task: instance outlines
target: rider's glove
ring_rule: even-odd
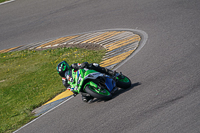
[[[73,79],[73,78],[68,75],[67,76],[67,80],[71,82],[75,81]]]
[[[62,78],[62,82],[65,87],[68,88],[70,86],[67,82],[66,78]]]

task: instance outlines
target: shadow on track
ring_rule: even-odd
[[[132,86],[126,89],[120,89],[115,93],[113,94],[113,98],[114,98],[120,95],[121,94],[126,92],[132,89],[137,86],[138,86],[142,84],[139,82],[135,82],[137,83],[134,83],[131,85]]]

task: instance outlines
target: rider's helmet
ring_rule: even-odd
[[[65,72],[69,70],[70,70],[70,66],[69,65],[66,61],[64,61],[60,62],[57,66],[57,71],[61,77],[65,77]]]

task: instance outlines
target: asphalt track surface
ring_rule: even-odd
[[[119,91],[112,100],[105,102],[97,102],[90,104],[82,103],[80,95],[71,99],[55,109],[18,131],[17,133],[31,133],[40,132],[44,133],[55,132],[75,132],[88,133],[99,132],[110,133],[114,132],[133,133],[153,133],[157,132],[168,133],[200,133],[200,69],[200,33],[200,0],[194,0],[122,0],[66,0],[44,0],[40,1],[26,0],[16,0],[16,1],[6,4],[0,6],[0,49],[4,49],[21,45],[40,41],[51,38],[78,33],[97,30],[119,28],[139,29],[148,33],[148,40],[144,47],[134,56],[117,70],[121,71],[131,79],[133,84],[131,88]],[[136,84],[138,82],[142,83],[140,85]]]

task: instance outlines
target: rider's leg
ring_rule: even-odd
[[[99,66],[99,64],[95,63],[91,63],[93,64],[90,64],[88,68],[91,69],[92,69],[99,72],[104,73],[108,75],[109,75],[113,76],[115,72],[111,70],[104,67]]]

